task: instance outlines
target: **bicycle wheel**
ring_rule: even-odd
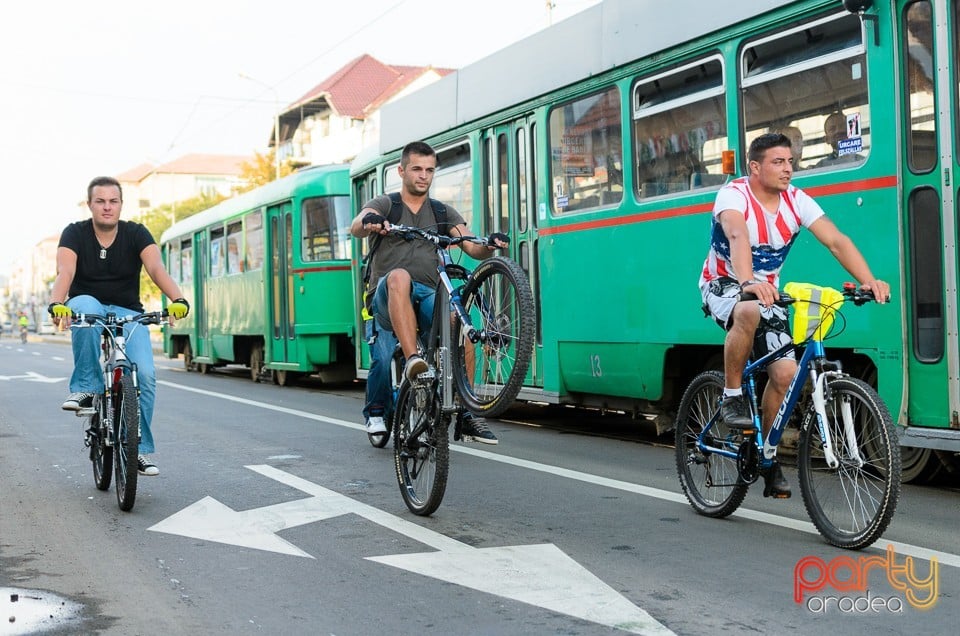
[[[724,383],[723,373],[708,370],[696,376],[685,391],[679,406],[675,432],[675,455],[678,474],[682,490],[692,506],[699,514],[716,518],[726,517],[737,509],[745,497],[749,486],[740,479],[736,459],[718,454],[702,452],[697,446],[698,438],[705,427],[710,426],[707,444],[716,447],[727,447],[734,452],[739,445],[739,436],[732,433],[725,424],[719,421],[712,422],[719,409]]]
[[[425,516],[432,514],[439,506],[444,495],[449,467],[449,440],[447,425],[438,408],[433,386],[412,387],[407,381],[401,385],[395,412],[393,428],[396,473],[402,496],[407,506],[414,514]]]
[[[398,400],[399,387],[400,381],[403,376],[404,361],[402,352],[399,348],[395,350],[391,360],[391,390],[390,398],[393,403],[384,410],[384,420],[387,430],[385,433],[377,434],[368,434],[368,439],[372,446],[376,448],[382,448],[386,446],[390,438],[390,432],[393,427],[393,416],[395,412],[395,407]]]
[[[138,474],[138,459],[140,408],[137,394],[131,375],[123,373],[116,384],[113,398],[114,412],[114,449],[115,487],[118,504],[121,510],[128,511],[132,509],[135,503]]]
[[[869,385],[858,379],[847,377],[826,381],[826,420],[823,424],[829,432],[839,467],[831,468],[827,465],[816,414],[812,407],[807,411],[802,425],[798,457],[800,486],[805,507],[813,523],[828,543],[842,548],[859,549],[869,546],[882,535],[894,515],[901,487],[901,465],[900,450],[889,411],[877,394]],[[842,410],[849,407],[856,438],[857,449],[851,447],[845,434]],[[862,464],[855,459],[858,453],[862,459]]]
[[[454,321],[453,340],[457,345],[453,361],[453,368],[456,387],[464,406],[476,415],[495,417],[503,413],[511,406],[523,383],[532,357],[535,327],[535,308],[529,284],[523,270],[513,261],[499,256],[482,261],[462,290],[461,300],[474,326],[483,334],[480,341],[472,343],[467,339],[459,320]]]
[[[97,411],[88,419],[87,441],[90,447],[90,458],[92,463],[94,480],[97,489],[104,491],[108,490],[111,484],[113,469],[113,447],[107,445],[105,437],[106,431],[102,426],[102,418],[103,398],[99,395],[94,398],[95,402],[94,407]]]

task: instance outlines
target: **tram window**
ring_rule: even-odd
[[[516,130],[517,178],[517,209],[518,213],[517,222],[517,228],[519,232],[524,232],[526,228],[528,198],[527,200],[526,165],[526,137],[527,131],[523,128]]]
[[[470,156],[470,146],[466,143],[460,143],[450,147],[437,150],[437,168],[431,188],[430,196],[456,209],[463,217],[467,225],[474,231],[479,231],[473,225],[472,182],[472,168]]]
[[[188,239],[181,243],[181,271],[182,277],[181,282],[188,283],[192,281],[193,275],[193,256],[192,241]]]
[[[944,328],[942,258],[942,234],[940,200],[936,190],[929,188],[919,188],[911,193],[908,204],[910,240],[912,322],[914,352],[917,359],[923,362],[934,363],[942,358],[944,346]]]
[[[728,148],[724,88],[723,66],[720,58],[710,58],[638,81],[633,90],[634,142],[636,157],[638,196],[645,198],[702,188],[716,188],[726,180],[721,163],[722,151]]]
[[[211,277],[216,277],[224,275],[225,271],[225,246],[224,231],[222,227],[220,228],[212,229],[210,235],[210,267],[209,271]]]
[[[349,197],[345,196],[313,197],[304,201],[302,205],[301,230],[302,234],[302,259],[307,262],[349,258],[349,235],[348,231],[350,214]]]
[[[258,270],[262,268],[264,257],[264,236],[262,216],[262,211],[256,211],[245,218],[245,267],[246,271]]]
[[[242,235],[242,223],[238,221],[229,225],[227,229],[226,246],[226,274],[232,274],[241,273],[243,270],[243,264],[240,258]]]
[[[181,254],[179,244],[175,243],[171,243],[167,245],[167,259],[168,267],[171,278],[178,282],[182,282],[181,275],[181,261],[180,263]]]
[[[616,86],[606,91],[565,103],[553,109],[549,117],[549,145],[550,149],[553,205],[556,213],[560,214],[619,203],[623,196],[623,169],[621,124],[622,118],[620,92]]]
[[[755,137],[768,132],[781,132],[802,140],[794,149],[795,169],[848,167],[862,163],[870,152],[870,112],[867,85],[865,49],[861,21],[857,15],[844,13],[812,21],[751,42],[742,51],[740,63],[745,142],[749,144]]]
[[[905,28],[903,32],[904,69],[903,74],[907,79],[905,84],[908,91],[909,121],[907,128],[907,155],[909,168],[916,173],[925,173],[933,169],[937,162],[936,122],[933,85],[934,62],[933,49],[932,22],[930,2],[924,0],[908,5],[905,11]]]
[[[401,185],[401,179],[399,173],[399,162],[386,166],[384,173],[384,193],[396,192],[400,191]]]

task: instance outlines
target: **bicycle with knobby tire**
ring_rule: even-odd
[[[829,544],[848,549],[863,549],[878,539],[887,528],[898,504],[901,482],[900,448],[892,417],[873,386],[843,372],[840,362],[827,360],[823,343],[831,329],[844,301],[860,306],[874,299],[873,294],[846,282],[842,291],[795,284],[785,286],[777,305],[795,305],[793,341],[747,364],[743,374],[743,391],[754,425],[744,430],[728,427],[719,415],[725,379],[720,371],[706,371],[693,378],[679,403],[675,442],[676,462],[681,488],[697,513],[719,519],[733,513],[742,503],[751,484],[776,461],[777,447],[795,409],[800,408],[798,462],[799,482],[804,505],[815,527]],[[757,381],[770,364],[800,350],[797,369],[766,438],[762,433]],[[813,290],[800,300],[790,292]],[[809,378],[809,399],[802,399]],[[753,294],[741,294],[744,301]],[[798,332],[798,320],[804,321]]]
[[[431,242],[435,249],[439,277],[430,332],[420,334],[421,353],[429,368],[412,382],[402,376],[401,358],[394,356],[392,376],[396,377],[399,369],[401,378],[388,427],[392,428],[396,474],[402,496],[408,508],[417,515],[430,515],[439,507],[445,491],[449,468],[449,425],[455,417],[454,440],[459,440],[463,414],[467,411],[482,417],[498,417],[511,406],[520,390],[532,357],[535,325],[534,302],[526,275],[517,263],[507,257],[495,256],[482,260],[473,270],[453,261],[447,248],[469,242],[486,246],[489,240],[472,236],[450,236],[414,227],[393,224],[387,231],[406,239]]]
[[[94,395],[91,407],[76,410],[76,416],[89,418],[85,434],[85,446],[89,447],[95,485],[101,491],[109,490],[113,478],[119,508],[125,512],[133,509],[136,497],[138,474],[138,450],[140,439],[140,390],[136,364],[126,357],[126,343],[133,330],[149,325],[161,325],[167,322],[168,312],[164,310],[119,317],[112,312],[105,315],[73,313],[71,328],[102,328],[100,361],[104,387],[102,392]],[[124,328],[129,325],[129,334]]]

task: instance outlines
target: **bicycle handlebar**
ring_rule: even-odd
[[[72,324],[71,327],[91,327],[99,325],[104,326],[121,326],[125,324],[135,322],[142,325],[161,324],[170,315],[167,310],[156,312],[147,312],[126,316],[118,317],[114,314],[103,315],[87,313],[72,313],[71,318],[76,324]]]
[[[855,283],[847,282],[843,284],[842,293],[846,300],[852,301],[855,305],[860,306],[872,301],[876,301],[873,291],[867,290],[861,290]],[[780,290],[779,297],[773,304],[783,307],[793,304],[797,300],[786,293]],[[751,300],[759,300],[755,294],[747,292],[740,292],[740,300],[744,301]]]
[[[406,240],[413,238],[418,237],[431,242],[441,248],[445,248],[467,242],[473,243],[487,247],[492,246],[500,250],[499,247],[490,243],[488,239],[470,235],[452,236],[444,235],[417,227],[402,225],[390,225],[386,233],[397,235]]]

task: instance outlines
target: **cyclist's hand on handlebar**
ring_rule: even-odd
[[[388,228],[388,220],[381,215],[374,212],[368,212],[362,219],[362,227],[370,233],[377,233],[384,234]]]
[[[880,280],[871,280],[860,285],[860,289],[864,291],[869,291],[873,292],[876,303],[884,304],[890,300],[890,285],[884,281]]]
[[[499,232],[495,232],[490,234],[486,241],[488,249],[494,250],[495,249],[505,248],[509,246],[509,238],[506,234]]]
[[[171,303],[168,307],[168,315],[175,319],[183,319],[189,312],[189,302],[183,298],[178,298]]]
[[[753,279],[741,284],[741,291],[745,293],[753,294],[763,307],[771,307],[779,298],[779,292],[777,288],[769,282]]]
[[[51,316],[53,320],[59,327],[62,321],[64,322],[64,327],[69,327],[72,316],[72,310],[64,304],[55,302],[50,304],[48,307],[48,312]]]

